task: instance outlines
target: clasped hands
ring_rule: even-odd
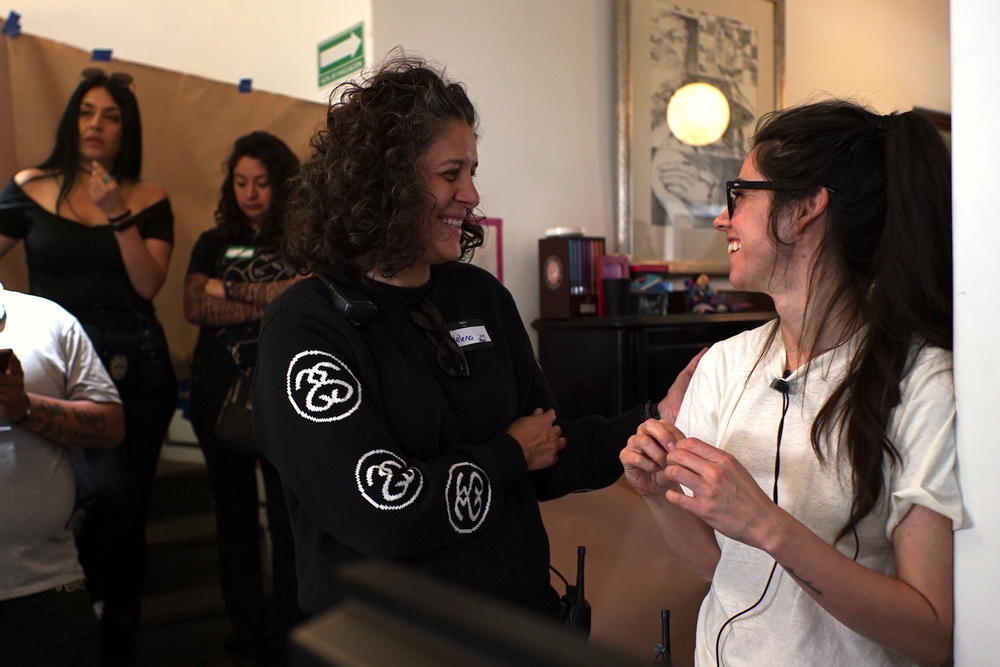
[[[688,438],[674,425],[664,421],[650,419],[640,424],[635,435],[631,436],[620,454],[626,477],[639,494],[650,498],[663,497],[666,501],[695,515],[715,530],[731,538],[761,549],[784,513],[764,492],[743,465],[732,455],[697,438]],[[678,485],[683,485],[690,493],[683,491]]]
[[[506,432],[517,441],[521,448],[529,471],[541,470],[555,464],[558,459],[558,454],[566,445],[566,438],[562,436],[561,427],[555,424],[555,409],[544,410],[539,408],[534,410],[533,414],[518,418],[511,423]]]

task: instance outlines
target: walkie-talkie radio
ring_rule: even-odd
[[[591,608],[589,603],[585,598],[585,590],[584,585],[585,569],[584,565],[586,549],[584,546],[578,546],[578,556],[576,586],[566,585],[566,593],[560,600],[560,616],[565,627],[583,632],[584,636],[589,636],[591,628]]]

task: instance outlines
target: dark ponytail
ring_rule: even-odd
[[[844,380],[836,387],[812,424],[811,443],[820,461],[825,459],[820,444],[823,435],[839,436],[852,467],[853,491],[851,515],[837,537],[845,536],[872,510],[883,490],[883,465],[886,457],[895,464],[900,454],[886,434],[891,411],[901,402],[900,383],[912,361],[914,348],[929,345],[952,349],[952,279],[950,154],[931,123],[912,112],[880,116],[852,103],[834,100],[769,114],[761,121],[755,141],[757,165],[767,178],[801,184],[801,190],[774,193],[770,235],[776,240],[778,213],[794,201],[824,187],[831,191],[826,233],[813,270],[811,287],[819,274],[839,276],[839,282],[821,304],[807,304],[807,312],[836,313],[846,319],[848,333],[858,331],[860,342]],[[813,346],[822,326],[812,328]]]

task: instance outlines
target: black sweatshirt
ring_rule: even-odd
[[[555,611],[556,597],[549,584],[549,547],[537,502],[574,491],[608,486],[622,474],[618,453],[641,420],[639,408],[610,421],[596,416],[562,424],[568,443],[555,466],[529,474],[519,444],[504,431],[517,418],[553,406],[553,396],[537,363],[511,294],[488,273],[469,264],[450,263],[432,267],[432,280],[422,288],[397,288],[367,280],[330,276],[346,295],[375,302],[379,313],[358,327],[334,306],[327,287],[316,277],[295,284],[271,304],[263,320],[254,397],[255,432],[264,450],[279,471],[286,490],[295,539],[301,607],[316,613],[336,603],[338,594],[333,572],[337,564],[367,556],[388,559],[488,594],[548,612]],[[462,379],[448,376],[439,365],[437,344],[411,319],[410,305],[425,297],[438,307],[453,336],[460,339],[471,373]]]

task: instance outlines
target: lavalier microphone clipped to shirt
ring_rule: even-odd
[[[785,395],[792,393],[792,385],[787,380],[792,371],[788,370],[785,370],[781,378],[775,378],[771,381],[769,386],[779,392]]]

